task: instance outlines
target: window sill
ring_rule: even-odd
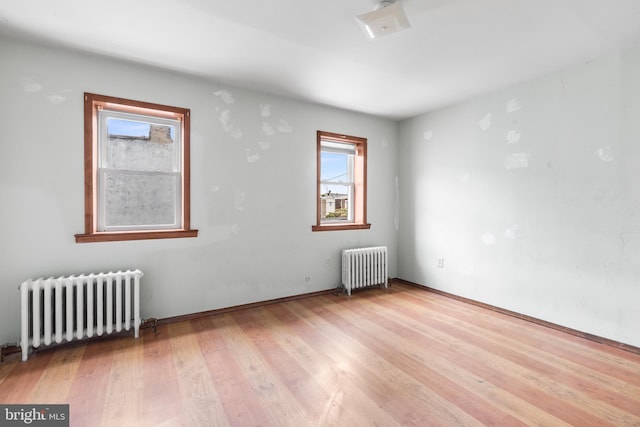
[[[120,232],[99,232],[88,234],[76,234],[75,237],[76,243],[82,243],[123,241],[155,239],[178,238],[186,238],[197,237],[198,230],[189,229],[190,230],[146,231]]]
[[[349,230],[370,229],[372,224],[364,223],[351,223],[349,224],[334,224],[316,225],[312,226],[312,231],[332,231]]]

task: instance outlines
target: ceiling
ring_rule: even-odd
[[[374,9],[376,0],[108,0],[3,0],[0,4],[0,34],[64,46],[211,78],[215,82],[246,87],[266,92],[395,119],[411,117],[467,98],[534,78],[569,65],[586,62],[634,45],[640,41],[640,0],[402,0],[412,29],[369,42],[353,17]]]

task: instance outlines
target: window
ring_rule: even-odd
[[[326,231],[352,229],[369,229],[370,225],[366,220],[366,138],[356,137],[318,131],[317,136],[317,223],[312,227],[312,231]]]
[[[85,234],[76,234],[76,243],[88,242],[189,237],[197,237],[197,230],[190,230],[190,207],[189,150],[190,111],[186,109],[85,93],[84,125],[85,149]]]

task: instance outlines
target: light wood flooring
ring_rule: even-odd
[[[388,289],[370,289],[347,296],[326,295],[262,306],[161,326],[155,334],[152,329],[144,329],[139,340],[123,336],[87,344],[68,345],[34,354],[23,364],[16,353],[0,364],[0,403],[70,403],[71,426],[345,426],[557,426],[640,426],[640,356],[400,283],[395,283]]]

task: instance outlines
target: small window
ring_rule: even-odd
[[[76,235],[76,242],[85,242],[190,237],[197,237],[197,230],[190,230],[189,187],[189,109],[184,109],[85,93],[85,233]]]
[[[317,131],[317,223],[312,227],[312,231],[323,231],[353,229],[367,229],[371,227],[366,220],[366,139],[320,131]]]

